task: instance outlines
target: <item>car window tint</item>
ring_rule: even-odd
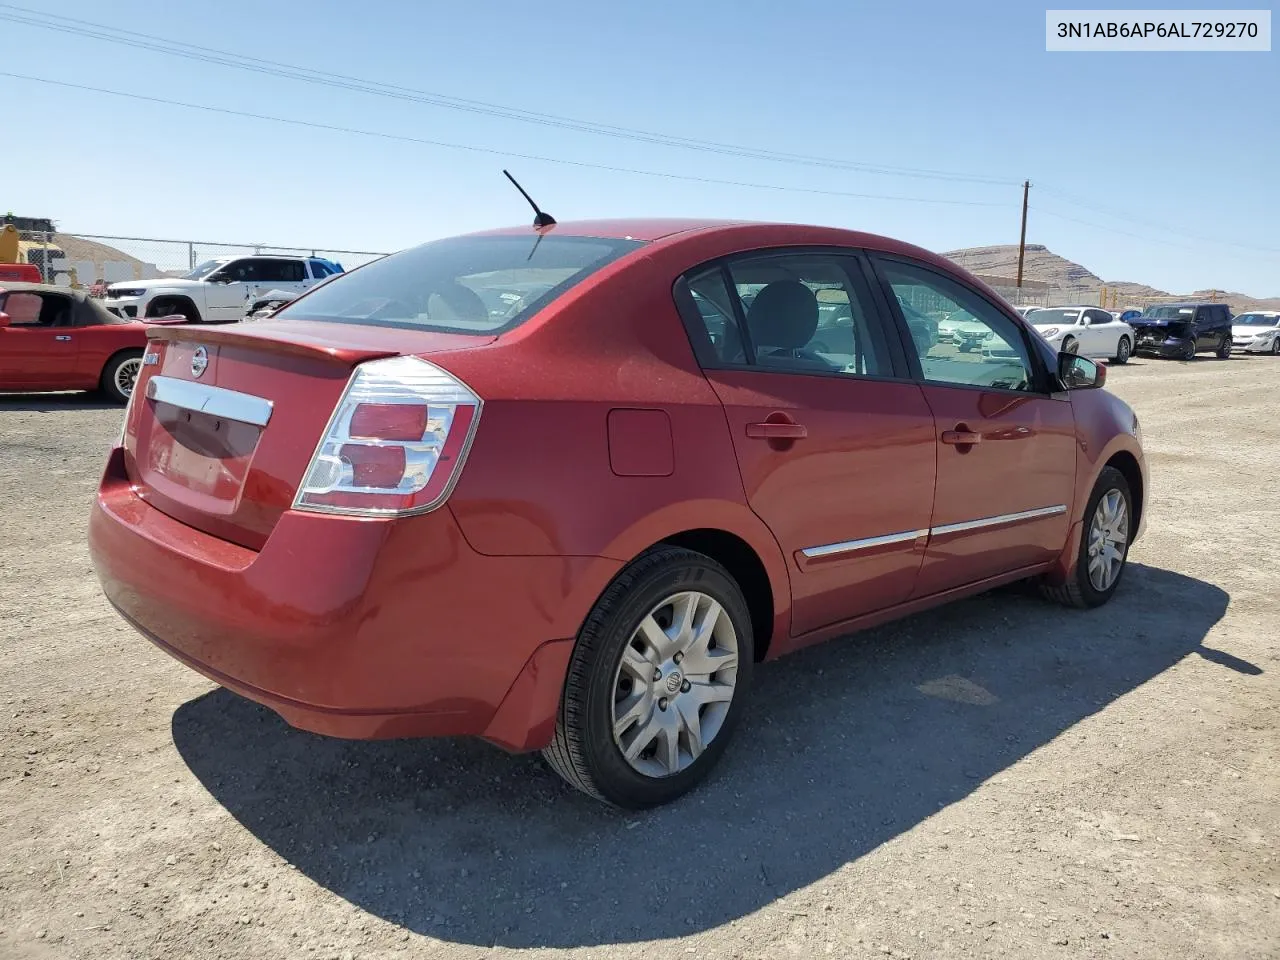
[[[0,303],[0,310],[10,315],[10,326],[36,326],[41,325],[42,299],[38,294],[26,292],[11,292]]]
[[[324,262],[316,260],[310,261],[313,278],[320,279],[329,276],[332,272]]]
[[[246,279],[254,282],[269,283],[279,283],[300,282],[306,278],[302,261],[263,258],[246,262],[249,273]]]
[[[691,334],[696,340],[695,346],[703,364],[746,364],[745,344],[734,316],[732,301],[726,286],[722,269],[717,266],[687,277],[687,288],[691,298],[692,312],[687,304],[684,311],[690,314],[687,321]]]
[[[925,380],[929,381],[1014,390],[1031,390],[1034,377],[1027,346],[1016,323],[986,300],[958,283],[931,270],[895,261],[879,261],[879,269],[889,284],[906,318],[924,316],[937,325],[937,339],[933,344],[913,335]]]
[[[745,258],[729,262],[727,269],[732,285],[731,294],[737,295],[746,324],[746,339],[757,367],[795,372],[890,377],[894,374],[885,331],[847,271],[852,259],[826,254],[781,254],[774,256]]]
[[[1093,325],[1100,325],[1110,323],[1113,319],[1109,312],[1096,310],[1091,312],[1092,322]]]
[[[9,294],[0,308],[10,315],[10,326],[66,327],[73,324],[72,300],[68,296],[52,293],[40,293],[29,291],[16,291]]]

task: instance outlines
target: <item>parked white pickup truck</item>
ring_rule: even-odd
[[[183,315],[193,322],[232,322],[240,320],[249,304],[265,291],[278,290],[301,292],[329,276],[343,271],[340,265],[321,258],[263,255],[218,258],[203,263],[184,277],[114,283],[108,287],[103,303],[108,310],[122,317],[137,318]]]

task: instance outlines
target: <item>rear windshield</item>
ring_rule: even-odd
[[[624,254],[642,245],[639,241],[530,235],[449,238],[398,253],[337,277],[277,313],[273,319],[315,319],[334,322],[492,335],[510,330],[583,279]]]

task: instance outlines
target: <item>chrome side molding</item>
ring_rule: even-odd
[[[1062,504],[1040,508],[940,526],[931,528],[931,535],[943,535],[1004,525],[1066,513],[1067,507]]]
[[[814,559],[847,553],[919,539],[928,536],[928,529],[917,530],[805,548],[801,552],[806,559]]]
[[[940,535],[945,535],[1017,523],[1067,513],[1067,505],[1060,504],[1051,506],[935,527],[810,547],[800,551],[805,559],[814,559],[828,557]]]
[[[183,409],[265,428],[273,412],[273,402],[267,399],[227,389],[161,375],[157,375],[148,380],[146,387],[146,398]]]

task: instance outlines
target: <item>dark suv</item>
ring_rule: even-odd
[[[1226,304],[1210,303],[1179,303],[1148,307],[1142,315],[1129,321],[1135,333],[1134,353],[1151,353],[1163,357],[1193,360],[1197,352],[1215,352],[1220,359],[1230,359],[1232,342],[1232,317]]]

